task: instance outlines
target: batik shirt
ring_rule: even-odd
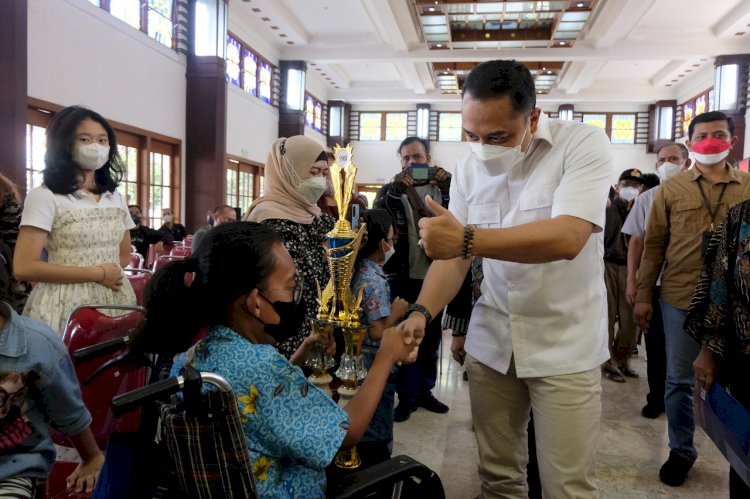
[[[299,367],[293,366],[271,345],[254,344],[227,327],[215,326],[190,350],[176,359],[172,374],[176,376],[186,360],[199,371],[217,373],[228,380],[236,394],[246,440],[249,450],[259,498],[316,498],[325,496],[325,467],[331,463],[343,441],[349,425],[348,415],[333,400],[307,381]]]
[[[750,201],[745,201],[730,209],[723,224],[711,239],[704,263],[688,313],[684,327],[686,332],[720,356],[727,354],[740,353],[750,354]]]
[[[391,314],[390,291],[388,283],[381,266],[371,260],[365,258],[360,261],[352,281],[352,291],[356,297],[360,289],[364,288],[362,302],[363,314],[362,321],[370,324],[380,319],[388,318]],[[389,379],[375,412],[362,441],[372,441],[391,442],[393,438],[393,419],[395,384]],[[374,360],[380,342],[373,340],[368,333],[363,341],[363,360],[366,368],[370,369]]]
[[[322,290],[327,285],[329,278],[329,269],[324,246],[327,232],[333,229],[334,223],[333,218],[323,215],[314,219],[311,224],[302,224],[288,220],[276,219],[268,219],[261,222],[275,230],[281,237],[294,262],[299,280],[304,284],[303,297],[307,317],[315,317],[318,312],[317,289],[318,283]],[[278,350],[288,358],[294,354],[306,337],[311,334],[311,328],[310,321],[303,321],[298,331],[289,339],[279,345]]]

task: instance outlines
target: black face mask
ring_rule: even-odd
[[[138,226],[140,225],[141,217],[140,215],[131,215],[131,217],[136,226]]]
[[[265,296],[258,294],[271,305],[280,318],[279,324],[269,324],[256,316],[256,319],[264,325],[264,331],[279,343],[282,343],[296,334],[305,319],[305,311],[304,302],[295,303],[294,301],[288,302],[279,301],[271,302]]]

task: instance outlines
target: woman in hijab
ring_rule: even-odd
[[[327,215],[322,215],[317,203],[325,190],[329,166],[323,146],[313,140],[303,136],[295,136],[287,138],[279,138],[272,145],[265,168],[264,194],[252,204],[243,220],[263,223],[274,229],[281,237],[293,260],[304,289],[303,296],[307,318],[317,315],[317,285],[325,286],[329,278],[328,266],[324,249],[326,233],[332,230],[335,220]],[[297,332],[289,339],[278,345],[279,351],[287,357],[292,355],[311,332],[310,321],[304,321]]]

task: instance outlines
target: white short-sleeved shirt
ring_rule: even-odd
[[[126,231],[136,227],[130,215],[125,199],[119,191],[102,193],[98,203],[91,197],[85,194],[80,190],[73,194],[67,195],[55,194],[45,186],[41,186],[32,189],[26,197],[20,226],[33,226],[49,232],[53,225],[55,217],[65,212],[77,209],[117,207],[123,209],[123,223]]]
[[[649,213],[652,205],[654,195],[658,190],[660,186],[656,186],[643,193],[638,195],[628,216],[622,227],[621,232],[628,235],[645,238],[645,231]]]
[[[523,264],[483,258],[482,295],[472,312],[465,349],[481,363],[506,374],[513,356],[518,377],[536,377],[570,374],[595,368],[608,359],[606,291],[603,276],[603,237],[606,203],[613,166],[610,142],[605,133],[599,129],[573,121],[552,120],[542,113],[530,147],[524,159],[508,172],[491,177],[471,153],[458,163],[451,186],[449,210],[463,223],[476,224],[478,228],[505,228],[567,215],[587,220],[597,228],[576,258],[541,264]]]

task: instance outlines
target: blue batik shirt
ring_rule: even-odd
[[[217,373],[228,380],[236,394],[246,440],[249,450],[259,498],[321,498],[325,496],[325,467],[332,462],[345,437],[349,424],[349,416],[331,398],[307,381],[299,367],[294,366],[271,345],[254,344],[226,326],[213,326],[205,337],[185,354],[178,356],[171,373],[176,376],[186,360],[199,371]]]
[[[363,316],[363,321],[370,324],[377,320],[387,318],[391,315],[390,290],[386,277],[381,266],[366,258],[359,261],[352,283],[352,290],[356,297],[363,285],[364,291],[362,300]],[[390,378],[362,441],[378,441],[390,443],[393,439],[393,416],[395,392],[395,385]],[[380,342],[373,340],[368,333],[363,341],[363,359],[367,370],[371,367]]]

